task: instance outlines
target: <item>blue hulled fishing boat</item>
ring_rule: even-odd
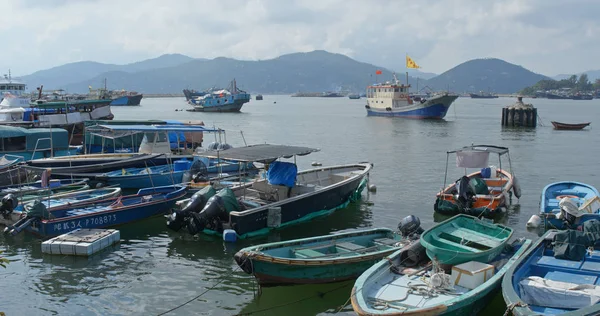
[[[529,227],[536,227],[542,225],[546,229],[565,229],[570,228],[575,229],[588,220],[593,219],[600,219],[600,193],[596,188],[590,185],[578,182],[570,181],[564,181],[548,184],[542,191],[539,215],[533,215],[526,225]]]
[[[235,78],[231,83],[228,89],[212,91],[200,97],[192,98],[188,101],[194,108],[187,111],[206,112],[239,112],[244,104],[250,101],[251,95],[243,91],[238,89],[236,83]]]
[[[142,168],[130,168],[112,171],[96,176],[96,180],[106,183],[108,185],[116,185],[121,188],[126,189],[134,189],[181,184],[185,172],[190,169],[190,162],[186,160],[179,160],[172,164],[157,166],[153,166]]]
[[[67,208],[49,212],[45,207],[43,202],[36,203],[28,210],[27,215],[14,225],[10,233],[16,234],[26,228],[32,233],[46,237],[54,236],[66,233],[79,228],[106,228],[139,220],[167,212],[175,205],[176,201],[185,196],[187,189],[183,186],[166,186],[162,187],[147,188],[139,190],[137,194],[110,198],[91,205]]]
[[[593,220],[585,223],[582,231],[569,230],[565,231],[549,230],[522,256],[507,271],[502,281],[502,293],[510,312],[515,316],[530,315],[567,315],[571,316],[600,315],[600,248],[597,242],[600,238],[600,222]]]

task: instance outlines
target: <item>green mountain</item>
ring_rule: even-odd
[[[195,60],[168,68],[152,69],[137,72],[115,71],[109,71],[79,82],[62,86],[69,92],[84,92],[89,85],[98,86],[106,77],[108,89],[124,89],[147,93],[181,93],[183,88],[206,89],[212,87],[226,87],[234,77],[239,88],[251,92],[270,93],[320,92],[327,91],[346,90],[358,92],[364,91],[367,85],[384,80],[393,80],[392,72],[374,65],[356,61],[344,55],[331,53],[324,51],[315,51],[306,53],[295,53],[281,56],[273,59],[257,61],[244,61],[221,57],[210,60]],[[379,69],[383,71],[382,75],[377,76],[375,72]],[[404,81],[406,77],[400,74],[399,79]],[[415,81],[414,77],[408,80]]]
[[[55,89],[68,86],[70,84],[81,82],[82,80],[92,78],[104,73],[115,71],[122,72],[137,72],[152,69],[170,67],[178,65],[194,60],[193,58],[179,54],[166,54],[155,58],[123,65],[107,64],[90,61],[74,62],[44,70],[38,71],[24,77],[20,78],[29,85],[31,91],[38,86],[43,85],[48,88]],[[101,83],[97,83],[93,86],[97,86]]]
[[[389,81],[393,80],[392,72],[382,67],[354,60],[344,55],[318,50],[313,52],[287,54],[273,59],[254,61],[247,61],[221,57],[209,60],[205,59],[197,59],[177,54],[165,55],[152,59],[124,65],[105,64],[94,62],[77,62],[36,72],[22,78],[31,88],[44,84],[45,91],[62,88],[71,93],[83,93],[88,91],[88,86],[99,87],[103,85],[106,78],[108,89],[119,90],[123,89],[145,93],[163,93],[167,94],[180,93],[185,87],[202,90],[213,87],[226,87],[234,77],[240,88],[252,93],[278,93],[289,94],[297,92],[318,92],[343,90],[355,92],[364,92],[367,86],[376,82]],[[418,81],[412,76],[424,78],[423,73],[411,70],[409,80],[414,92],[418,83],[419,89],[447,90],[461,93],[466,92],[490,91],[498,93],[511,93],[519,91],[547,77],[532,72],[520,66],[514,65],[498,59],[476,59],[464,63],[428,80],[422,79]],[[402,82],[406,81],[405,72],[398,72],[398,79]],[[376,70],[382,70],[382,75],[375,75]]]
[[[512,93],[517,92],[525,87],[530,86],[549,77],[534,73],[520,66],[512,64],[502,60],[494,58],[488,58],[484,59],[474,59],[461,64],[427,81],[427,84],[435,90],[444,90],[448,89],[458,93],[469,92],[490,91],[494,93]]]

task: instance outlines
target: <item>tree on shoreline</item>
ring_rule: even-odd
[[[572,90],[572,92],[588,92],[596,89],[600,89],[600,80],[597,79],[593,85],[589,80],[587,74],[584,73],[579,76],[579,79],[576,74],[571,76],[567,79],[557,80],[548,79],[542,80],[532,86],[523,89],[518,93],[525,95],[535,95],[537,91],[542,91],[557,90],[565,88],[568,88]]]

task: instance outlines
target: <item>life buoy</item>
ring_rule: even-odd
[[[557,200],[561,200],[565,198],[573,199],[577,199],[580,197],[573,195],[560,195],[556,197]]]

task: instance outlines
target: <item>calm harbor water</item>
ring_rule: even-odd
[[[350,100],[346,98],[294,98],[287,96],[265,96],[263,101],[252,101],[238,114],[176,112],[187,107],[183,98],[143,99],[141,107],[113,107],[115,119],[195,119],[227,130],[227,141],[236,147],[244,144],[240,130],[248,143],[274,143],[317,147],[322,151],[297,159],[300,169],[308,168],[314,160],[325,165],[369,161],[375,164],[370,180],[379,189],[376,193],[364,194],[364,200],[327,217],[276,232],[265,237],[226,245],[220,239],[204,236],[195,237],[167,230],[163,218],[154,218],[121,227],[121,244],[90,258],[42,255],[40,240],[26,234],[15,237],[0,236],[0,249],[11,262],[6,269],[0,268],[2,286],[0,310],[8,315],[157,315],[176,307],[206,291],[201,297],[169,314],[176,315],[288,315],[351,314],[351,306],[341,307],[347,302],[353,282],[335,284],[268,288],[257,297],[253,279],[239,270],[231,257],[238,249],[252,244],[311,236],[364,227],[396,227],[400,219],[411,214],[418,216],[424,229],[434,225],[434,194],[443,186],[446,151],[473,143],[507,146],[511,149],[512,166],[522,188],[522,196],[498,221],[515,228],[517,237],[536,238],[536,233],[526,231],[525,222],[537,211],[541,190],[547,183],[563,180],[575,180],[599,186],[597,162],[600,145],[599,129],[579,131],[554,131],[549,121],[584,122],[600,117],[600,100],[585,101],[525,99],[535,105],[544,125],[534,129],[501,128],[500,123],[501,107],[514,103],[515,99],[504,98],[485,100],[458,98],[444,121],[425,121],[367,117],[364,108],[365,100]],[[484,314],[501,316],[505,309],[502,298],[498,296]],[[449,182],[462,175],[451,159]],[[212,137],[205,135],[206,145]]]

